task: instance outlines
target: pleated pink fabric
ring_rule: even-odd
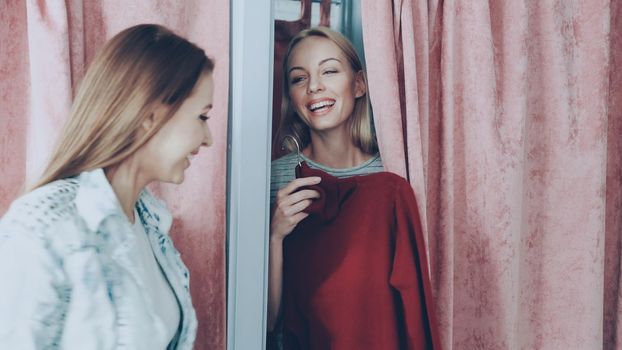
[[[517,1],[367,0],[362,3],[364,40],[370,92],[383,163],[388,170],[409,178],[417,196],[430,252],[431,279],[436,299],[442,342],[445,349],[616,349],[622,348],[621,304],[622,188],[622,4],[618,1],[555,1],[523,0]]]
[[[199,321],[196,349],[224,349],[226,345],[225,266],[226,137],[227,132],[229,37],[229,3],[216,0],[163,1],[79,0],[57,1],[9,0],[0,2],[0,208],[0,214],[4,213],[13,199],[28,185],[38,178],[69,110],[73,95],[88,63],[105,41],[124,28],[140,23],[159,23],[168,27],[199,45],[216,61],[214,107],[210,124],[214,140],[213,146],[202,150],[186,173],[186,181],[180,186],[153,186],[154,191],[167,202],[174,216],[173,238],[191,272],[191,289]]]

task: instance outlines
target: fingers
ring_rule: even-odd
[[[309,215],[303,212],[312,202],[315,198],[319,198],[320,194],[318,191],[307,189],[300,190],[300,188],[317,184],[321,181],[321,177],[309,177],[303,178],[295,179],[278,191],[276,199],[276,206],[272,215],[271,226],[271,237],[283,238],[290,233],[297,225],[301,221]]]
[[[271,228],[270,232],[271,238],[275,238],[282,239],[290,233],[292,232],[299,222],[306,218],[309,214],[303,212],[299,212],[291,216],[283,216],[275,215],[271,222]]]
[[[314,190],[306,189],[293,193],[288,196],[281,199],[278,205],[283,205],[288,206],[293,205],[304,200],[320,198],[320,193]]]
[[[294,222],[293,226],[295,227],[297,224],[309,215],[308,213],[300,212],[292,217],[292,222]]]
[[[277,194],[277,198],[280,197],[285,197],[296,191],[301,187],[314,185],[320,183],[321,179],[320,177],[315,176],[313,177],[308,177],[295,179],[285,186],[279,190]]]
[[[277,208],[283,215],[287,216],[291,216],[303,210],[308,207],[311,203],[314,198],[319,198],[320,194],[316,191],[310,190],[302,190],[304,191],[297,192],[285,198],[277,203]]]
[[[287,212],[285,214],[288,216],[292,216],[296,215],[301,212],[309,206],[312,202],[312,200],[308,199],[297,202],[296,204],[295,204],[287,208]]]

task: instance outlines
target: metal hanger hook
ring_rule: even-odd
[[[286,148],[284,146],[284,145],[287,138],[291,138],[295,144],[296,145],[297,155],[298,165],[301,166],[302,166],[301,161],[302,163],[302,156],[301,158],[300,148],[299,144],[297,140],[294,136],[290,135],[286,135],[283,137],[282,144],[282,149]]]

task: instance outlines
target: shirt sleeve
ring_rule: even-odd
[[[0,241],[0,276],[2,276],[2,286],[0,290],[0,343],[3,348],[35,349],[50,345],[47,340],[58,343],[58,337],[64,311],[58,297],[63,291],[55,289],[53,284],[54,264],[50,256],[39,241],[22,232],[17,233],[3,236]]]
[[[18,230],[7,233],[5,228],[0,230],[0,273],[2,280],[0,291],[0,348],[13,349],[71,348],[90,349],[112,349],[114,345],[113,327],[114,317],[105,288],[102,290],[102,280],[96,275],[89,275],[92,271],[87,268],[89,259],[80,258],[76,255],[68,259],[61,259],[51,253],[47,242],[32,234]],[[95,288],[87,288],[89,277],[97,281],[90,284]],[[82,281],[74,281],[77,274]],[[86,255],[96,255],[92,253]]]
[[[438,333],[436,326],[429,276],[425,242],[423,237],[419,214],[412,189],[407,182],[403,181],[396,186],[395,205],[394,240],[395,244],[390,281],[391,286],[397,290],[398,299],[397,305],[401,309],[404,334],[406,341],[406,349],[441,349]]]

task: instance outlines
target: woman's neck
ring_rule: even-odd
[[[147,181],[139,176],[138,166],[129,158],[118,165],[104,169],[106,176],[111,185],[124,212],[131,223],[135,222],[134,213],[134,207],[143,188],[147,185],[148,181]]]
[[[349,133],[342,135],[334,135],[328,136],[315,133],[311,133],[311,143],[303,150],[303,154],[308,158],[316,162],[331,168],[341,169],[354,167],[361,164],[370,159],[372,155],[365,152],[353,144]]]

